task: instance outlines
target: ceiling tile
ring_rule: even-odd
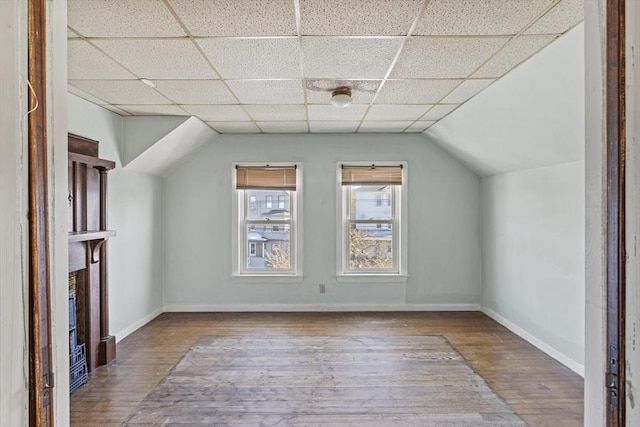
[[[173,16],[161,0],[114,0],[104,1],[68,0],[67,7],[68,25],[86,37],[158,37],[185,36],[184,32]]]
[[[358,130],[359,133],[373,133],[390,132],[394,133],[399,132],[403,132],[407,128],[414,122],[411,121],[364,121]]]
[[[390,1],[386,0],[362,0],[355,2],[346,2],[342,0],[300,0],[302,35],[406,35],[418,14],[424,1],[418,0]]]
[[[193,36],[270,36],[293,35],[297,34],[295,19],[294,1],[288,0],[215,0],[168,0],[171,6]]]
[[[415,35],[515,35],[524,29],[529,23],[546,9],[552,5],[554,0],[435,0],[431,0],[413,33]]]
[[[101,105],[101,107],[117,114],[123,116],[128,116],[132,115],[116,106],[109,104],[104,104],[106,105]]]
[[[435,121],[417,121],[404,131],[410,133],[418,133],[422,132],[428,128],[435,123],[437,122]]]
[[[68,81],[67,87],[67,91],[97,105],[101,105],[108,104],[107,102],[80,89],[76,87],[71,85],[71,81]]]
[[[310,121],[309,124],[311,133],[355,133],[360,123],[359,121],[338,121],[334,122],[330,121]]]
[[[282,78],[300,78],[302,74],[298,42],[296,38],[280,38],[276,39],[202,39],[196,40],[209,59],[216,68],[223,78],[236,79],[248,78],[255,79]]]
[[[458,79],[442,80],[443,79],[431,80],[421,80],[414,79],[410,80],[388,80],[383,86],[375,100],[376,103],[385,104],[433,104],[438,102],[463,80]]]
[[[416,120],[424,114],[433,105],[373,105],[370,109],[365,118],[365,121],[385,121],[408,120],[412,121]]]
[[[180,105],[186,112],[199,118],[204,121],[210,122],[211,121],[249,121],[251,120],[242,107],[238,105]]]
[[[306,120],[306,111],[304,105],[246,105],[245,107],[250,116],[256,121],[270,122],[281,121],[297,121]]]
[[[116,105],[116,107],[130,114],[135,115],[168,115],[183,116],[188,115],[185,111],[176,105]]]
[[[226,82],[231,89],[243,104],[304,104],[304,97],[301,80],[228,80]]]
[[[260,133],[260,129],[252,122],[224,122],[210,121],[206,123],[219,133],[224,134],[237,134],[256,133]]]
[[[68,71],[68,78],[72,80],[77,79],[84,79],[91,80],[102,79],[106,80],[125,79],[136,79],[136,76],[131,73],[87,42],[80,39],[72,39],[67,42],[68,55],[67,53]]]
[[[554,35],[545,35],[541,36],[520,36],[513,39],[498,53],[493,58],[474,73],[472,77],[477,78],[500,77],[553,41],[557,37]]]
[[[455,104],[463,103],[480,92],[494,82],[494,79],[479,79],[475,80],[466,80],[445,98],[441,101],[442,103]]]
[[[156,91],[137,80],[70,80],[69,84],[91,95],[101,99],[111,104],[170,104],[170,101]]]
[[[563,33],[577,24],[584,19],[584,4],[583,0],[563,0],[535,23],[524,33],[529,34],[545,34],[554,33],[559,34]]]
[[[331,121],[344,121],[361,120],[363,117],[368,107],[365,105],[359,105],[353,104],[345,108],[337,108],[331,105],[309,105],[308,108],[309,120],[312,121],[322,120]]]
[[[155,80],[154,82],[157,86],[157,90],[171,100],[178,104],[237,104],[238,102],[235,97],[223,82],[219,80]]]
[[[401,39],[346,38],[307,37],[303,37],[304,75],[308,78],[351,79],[377,79],[384,78],[401,44]]]
[[[181,40],[153,39],[119,39],[117,40],[94,40],[95,44],[109,55],[140,77],[152,79],[208,79],[217,78],[215,73],[191,41],[185,39]]]
[[[68,26],[67,31],[67,38],[76,38],[80,36],[74,31],[70,28]]]
[[[493,38],[489,37],[477,38],[453,38],[449,37],[437,38],[416,37],[408,40],[391,75],[392,78],[462,78],[466,77],[484,62],[509,40],[506,38]]]
[[[308,133],[309,129],[307,122],[303,121],[277,122],[267,122],[264,121],[260,122],[256,122],[263,132],[268,133]]]
[[[452,105],[443,104],[439,105],[436,105],[424,115],[421,119],[423,121],[439,120],[454,110],[459,106],[457,105]]]
[[[369,104],[373,99],[382,80],[338,80],[316,79],[306,79],[305,84],[307,92],[307,102],[311,104],[329,104],[332,91],[340,87],[347,87],[351,89],[352,93],[352,102],[355,104]]]

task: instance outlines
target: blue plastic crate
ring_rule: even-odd
[[[69,288],[69,308],[68,306],[69,314],[69,330],[75,329],[77,325],[76,312],[76,296],[75,291],[71,288]]]
[[[76,346],[71,353],[70,358],[70,392],[74,391],[82,385],[88,383],[88,370],[86,360],[85,344],[83,344]]]
[[[75,329],[73,329],[69,331],[69,344],[70,354],[77,346],[77,330]]]
[[[80,344],[71,349],[70,354],[70,365],[74,365],[80,361],[82,361],[86,362],[86,355],[85,344]]]

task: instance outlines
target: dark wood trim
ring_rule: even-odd
[[[78,163],[85,164],[89,166],[94,167],[98,169],[110,170],[115,168],[115,163],[116,162],[99,158],[72,152],[68,152],[69,160]]]
[[[606,53],[607,57],[606,78],[606,97],[607,209],[607,285],[606,289],[607,299],[607,372],[606,376],[607,398],[607,426],[621,427],[625,425],[625,260],[625,97],[625,0],[608,0],[606,14],[607,27],[606,36]]]
[[[101,245],[99,257],[100,263],[100,297],[101,301],[100,314],[100,332],[99,363],[105,365],[110,363],[116,358],[116,346],[115,337],[109,334],[108,288],[107,249],[107,241],[105,240],[103,245]],[[107,216],[107,205],[108,185],[107,176],[108,170],[114,168],[97,167],[99,172],[100,194],[100,213],[99,224],[101,229],[106,230],[108,225]]]
[[[68,151],[71,153],[75,153],[82,154],[93,157],[99,157],[99,148],[98,146],[99,142],[95,140],[77,135],[69,133],[68,136]]]
[[[29,421],[30,426],[53,426],[53,382],[51,352],[50,292],[51,284],[49,234],[48,161],[47,139],[46,66],[47,51],[46,0],[28,0],[28,78],[33,90],[29,95],[29,109],[35,109],[29,116],[28,125],[29,211],[29,245],[30,249],[29,300],[29,366],[30,388]]]

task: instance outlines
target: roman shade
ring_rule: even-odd
[[[236,166],[236,189],[241,190],[273,190],[296,191],[296,166],[267,166]]]
[[[342,165],[341,180],[342,185],[402,185],[402,165],[384,166],[375,165],[361,166],[356,166]]]

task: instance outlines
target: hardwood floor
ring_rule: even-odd
[[[71,424],[78,426],[118,426],[128,416],[198,339],[206,335],[221,336],[257,337],[291,335],[300,336],[375,336],[442,335],[510,406],[529,426],[583,426],[583,382],[582,378],[483,314],[477,312],[413,313],[165,313],[119,343],[117,359],[109,366],[101,367],[91,374],[89,384],[80,387],[71,397]]]

